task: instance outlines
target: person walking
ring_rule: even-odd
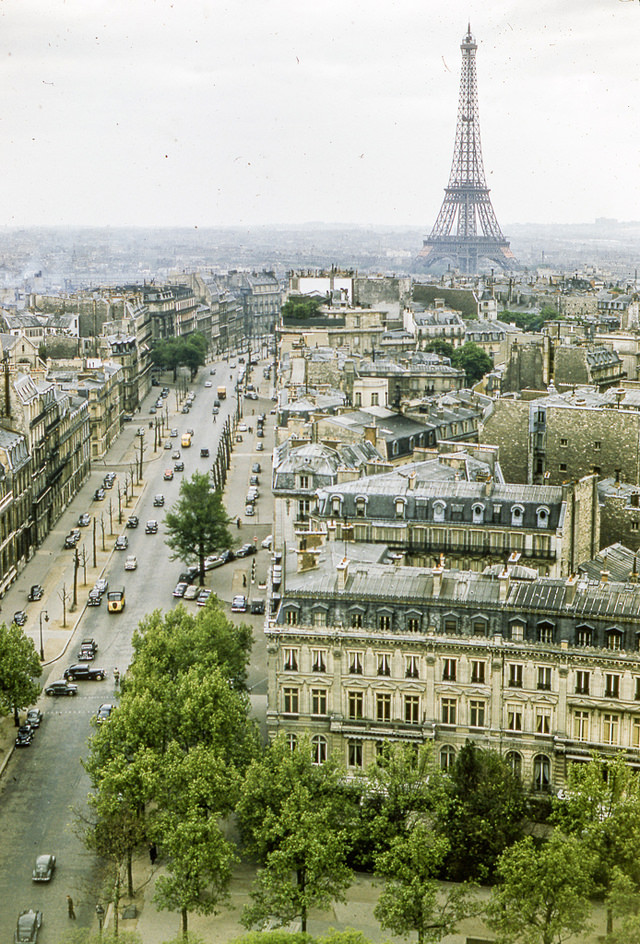
[[[71,919],[76,920],[76,916],[72,897],[69,895],[67,895],[68,917]]]
[[[157,849],[156,844],[152,842],[149,846],[149,854],[151,865],[154,865],[157,858]]]

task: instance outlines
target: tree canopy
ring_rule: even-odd
[[[470,385],[477,383],[485,374],[491,370],[493,366],[493,362],[491,358],[480,346],[473,342],[467,342],[459,347],[455,348],[451,356],[451,366],[461,369],[465,371],[467,383]]]
[[[322,298],[315,296],[290,296],[282,307],[281,312],[284,320],[293,321],[303,321],[311,319],[318,316],[320,312],[320,308],[328,302],[328,298]]]
[[[41,663],[32,640],[24,634],[23,630],[13,622],[9,627],[3,622],[0,626],[0,713],[4,715],[13,713],[15,724],[19,724],[19,711],[34,703],[41,691],[41,686],[33,680],[41,675]]]
[[[163,370],[173,370],[175,379],[178,366],[189,367],[192,379],[200,366],[204,365],[206,359],[207,345],[206,337],[198,332],[194,332],[185,337],[162,339],[157,340],[154,344],[151,353],[151,357],[153,364]]]
[[[205,557],[229,547],[232,541],[228,526],[231,520],[224,509],[221,490],[212,490],[210,475],[196,472],[189,478],[184,478],[181,482],[178,500],[167,513],[165,519],[166,542],[173,552],[172,559],[178,558],[186,562],[198,561],[200,583],[204,585]]]

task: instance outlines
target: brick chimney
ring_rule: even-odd
[[[370,426],[365,426],[364,431],[364,439],[369,442],[375,447],[377,447],[377,430],[375,424]]]
[[[577,574],[572,574],[565,582],[566,595],[565,598],[565,604],[569,606],[573,605],[575,598],[578,580]]]
[[[444,567],[441,560],[441,562],[432,568],[433,584],[433,588],[432,593],[433,597],[439,597],[442,587],[442,576],[444,571]]]
[[[343,592],[346,588],[346,584],[348,579],[349,561],[346,557],[341,560],[337,566],[337,589]]]
[[[319,552],[318,550],[311,549],[297,550],[297,572],[303,572],[308,571],[317,567],[317,556]]]
[[[500,574],[498,578],[499,580],[499,602],[504,603],[507,601],[510,587],[510,571],[505,564],[504,570]]]

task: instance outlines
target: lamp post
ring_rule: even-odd
[[[99,933],[101,937],[102,935],[104,917],[105,913],[104,908],[99,902],[95,908],[96,914],[98,919],[99,927]]]
[[[40,611],[39,622],[39,629],[40,651],[40,655],[41,661],[44,661],[43,632],[42,621],[44,615],[45,622],[49,621],[48,611]]]

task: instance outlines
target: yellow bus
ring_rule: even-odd
[[[181,444],[183,448],[187,448],[191,446],[191,435],[188,433],[183,433],[181,439]]]
[[[109,591],[107,595],[107,606],[108,612],[112,613],[121,612],[125,607],[125,591],[123,587],[121,590],[113,591]]]

